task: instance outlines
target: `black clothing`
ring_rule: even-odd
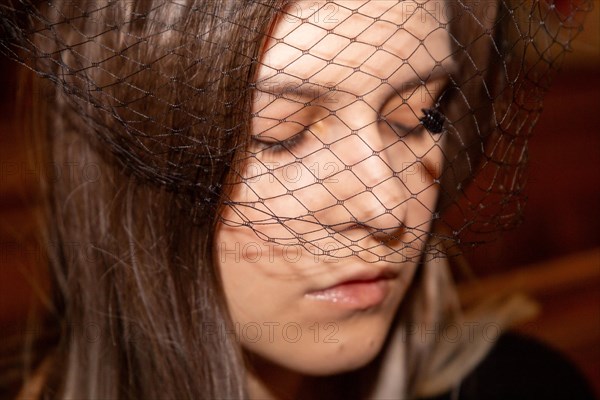
[[[511,400],[524,399],[563,400],[592,400],[596,398],[589,384],[573,364],[557,351],[534,339],[513,333],[507,333],[500,338],[498,342],[479,366],[464,379],[460,386],[458,400]],[[454,400],[450,393],[426,400]]]

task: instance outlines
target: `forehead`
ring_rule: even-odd
[[[278,17],[265,44],[256,80],[258,88],[265,90],[279,84],[313,84],[359,95],[366,94],[384,83],[392,86],[396,89],[431,79],[433,75],[440,74],[447,75],[452,63],[450,39],[447,29],[447,18],[444,8],[445,0],[431,1],[424,4],[411,1],[390,1],[382,0],[360,1],[353,0],[327,1],[310,1],[291,2]]]

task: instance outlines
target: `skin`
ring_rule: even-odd
[[[438,19],[421,10],[414,15],[415,3],[391,1],[340,1],[330,2],[300,1],[287,8],[289,14],[277,20],[264,47],[256,78],[251,144],[237,166],[236,177],[215,238],[216,256],[228,304],[236,329],[233,334],[250,356],[248,385],[252,397],[283,398],[299,392],[304,376],[325,376],[349,371],[366,365],[380,352],[394,317],[412,279],[425,244],[439,193],[437,181],[444,161],[444,135],[431,134],[420,125],[421,109],[433,107],[451,71],[450,40],[446,30],[437,28],[445,21],[443,13],[434,13]],[[348,307],[306,295],[312,291],[325,289],[366,271],[386,272],[388,289],[383,300],[372,307]],[[427,10],[441,9],[442,2],[430,2]]]

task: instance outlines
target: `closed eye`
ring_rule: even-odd
[[[290,152],[300,144],[304,139],[306,135],[306,129],[299,132],[284,140],[278,140],[272,137],[257,135],[252,137],[253,141],[257,143],[261,147],[261,151],[272,153],[281,153],[286,151]]]
[[[411,133],[418,131],[422,126],[420,123],[416,125],[412,126],[392,121],[386,120],[386,124],[401,138],[406,136]]]

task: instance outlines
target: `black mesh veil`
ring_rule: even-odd
[[[87,135],[109,149],[129,171],[152,184],[165,186],[191,200],[190,213],[200,222],[215,214],[223,225],[250,230],[258,241],[286,246],[299,246],[313,254],[334,257],[357,257],[368,262],[402,262],[426,251],[434,255],[439,249],[431,244],[440,240],[464,248],[480,242],[520,221],[523,207],[527,143],[541,109],[543,94],[578,31],[589,1],[516,0],[480,1],[309,1],[285,2],[273,0],[55,1],[20,1],[0,6],[1,51],[55,83],[78,116],[90,126]]]

